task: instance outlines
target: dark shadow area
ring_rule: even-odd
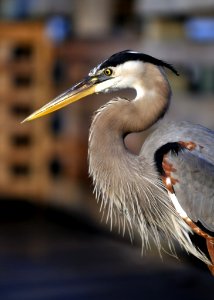
[[[66,213],[50,207],[38,206],[26,201],[13,201],[8,199],[0,202],[0,299],[15,300],[40,300],[57,299],[61,300],[72,299],[180,299],[212,299],[213,278],[208,273],[192,267],[183,265],[177,260],[169,258],[162,262],[159,257],[151,256],[141,256],[139,248],[133,246],[98,228],[89,220],[72,213]]]

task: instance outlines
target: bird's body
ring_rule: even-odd
[[[111,222],[121,220],[123,231],[127,227],[131,235],[134,228],[138,230],[142,239],[143,249],[149,242],[149,233],[154,240],[160,251],[161,249],[160,237],[154,233],[163,230],[171,247],[172,238],[177,239],[184,248],[207,263],[207,258],[193,246],[188,234],[189,230],[181,216],[174,214],[174,208],[165,189],[162,185],[161,174],[158,169],[159,162],[156,158],[156,153],[169,143],[174,145],[176,143],[194,141],[200,147],[190,150],[181,148],[179,153],[174,153],[174,148],[168,148],[164,155],[168,154],[169,163],[173,164],[175,177],[179,180],[173,186],[176,195],[182,208],[193,221],[201,223],[206,229],[214,232],[214,197],[213,193],[214,173],[214,160],[212,154],[214,150],[214,136],[213,132],[204,127],[186,122],[161,122],[157,129],[147,138],[138,156],[132,153],[126,148],[124,141],[126,134],[134,131],[124,125],[118,131],[117,118],[119,113],[126,114],[125,110],[130,112],[133,102],[117,98],[98,110],[93,120],[89,140],[89,172],[93,179],[97,196],[101,202],[101,207],[107,211],[107,217]],[[211,169],[203,166],[208,163]],[[111,109],[116,114],[111,113]],[[163,158],[161,156],[161,166]]]
[[[128,150],[124,141],[125,136],[132,132],[140,132],[150,127],[164,115],[169,105],[171,94],[171,90],[164,71],[165,67],[176,73],[175,69],[171,65],[147,55],[131,51],[123,51],[112,56],[92,70],[86,79],[45,106],[30,116],[27,120],[36,118],[92,93],[108,92],[128,87],[136,89],[136,97],[131,100],[116,98],[110,101],[96,112],[92,122],[89,138],[89,172],[93,179],[96,195],[101,200],[101,207],[107,211],[107,216],[111,222],[121,220],[123,230],[128,229],[132,238],[134,228],[137,229],[142,239],[142,249],[149,244],[149,237],[152,237],[161,251],[161,245],[160,232],[165,233],[169,246],[173,249],[173,240],[177,240],[185,249],[209,265],[214,273],[214,190],[213,186],[214,180],[214,132],[203,127],[185,122],[168,122],[161,125],[147,138],[138,156]],[[189,236],[194,231],[206,239],[210,256],[210,260],[193,245]]]

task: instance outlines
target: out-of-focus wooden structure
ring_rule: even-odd
[[[52,42],[47,34],[46,25],[41,22],[0,22],[0,197],[32,199],[36,201],[53,203],[61,206],[82,208],[88,205],[93,213],[95,201],[88,201],[91,197],[88,191],[92,191],[91,183],[88,179],[87,170],[87,146],[88,132],[93,112],[114,95],[106,95],[92,96],[88,99],[73,104],[72,106],[48,116],[26,124],[19,124],[30,113],[84,77],[90,69],[107,57],[116,52],[126,49],[131,49],[148,53],[180,66],[188,67],[189,54],[180,51],[178,56],[175,51],[170,51],[172,43],[183,45],[192,51],[193,62],[199,61],[201,50],[207,50],[202,62],[205,67],[214,65],[209,60],[214,43],[202,45],[184,42],[183,32],[183,22],[176,23],[177,33],[176,39],[168,33],[168,40],[164,39],[162,34],[171,23],[158,15],[147,22],[146,33],[142,37],[128,35],[118,39],[118,36],[81,38],[77,36],[56,45]],[[183,111],[188,115],[184,118],[213,128],[213,120],[212,113],[213,107],[212,94],[207,101],[204,94],[200,94],[197,99],[203,99],[203,116],[200,108],[196,110],[196,106],[201,107],[201,101],[195,101],[196,97],[188,91],[190,83],[187,73],[183,73],[181,68],[181,76],[177,77],[169,73],[169,78],[173,88],[175,100],[171,106],[173,110],[169,117],[174,119],[178,115],[185,115]],[[131,148],[134,152],[138,151],[144,137],[138,134],[133,140],[133,135],[129,137]],[[122,91],[119,95],[133,97]],[[196,114],[192,106],[200,115],[200,119],[196,118]],[[177,90],[182,91],[182,95],[178,94]]]
[[[29,113],[44,103],[45,99],[50,99],[53,95],[53,89],[51,79],[51,75],[54,57],[54,49],[50,41],[45,34],[44,26],[39,23],[31,23],[0,23],[0,130],[0,195],[4,195],[8,197],[31,198],[43,199],[49,196],[51,184],[48,167],[48,163],[51,148],[53,150],[54,144],[49,133],[49,121],[46,119],[40,122],[20,125],[20,121],[24,119]]]
[[[44,23],[26,22],[21,23],[11,22],[9,23],[0,23],[0,163],[0,197],[28,199],[36,201],[53,203],[63,206],[75,206],[80,207],[85,204],[85,198],[91,196],[84,192],[89,185],[87,170],[87,144],[88,128],[90,124],[92,112],[101,105],[106,97],[98,96],[94,101],[90,98],[90,105],[81,102],[73,105],[71,110],[67,109],[30,123],[20,123],[25,117],[87,74],[89,69],[114,52],[127,48],[130,42],[133,46],[133,40],[126,40],[120,41],[107,39],[101,40],[74,39],[56,47],[48,37]],[[63,79],[53,78],[61,74]]]

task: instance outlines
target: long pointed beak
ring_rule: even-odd
[[[69,104],[77,101],[91,94],[95,93],[95,88],[97,81],[98,83],[98,78],[96,77],[90,77],[88,76],[82,81],[72,87],[51,101],[33,113],[24,120],[23,119],[22,123],[38,118],[55,111]]]

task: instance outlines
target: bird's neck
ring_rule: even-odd
[[[142,83],[136,84],[136,98],[131,101],[125,99],[117,98],[113,99],[99,109],[96,113],[93,119],[90,131],[89,142],[89,163],[91,162],[90,157],[93,157],[93,161],[97,159],[104,164],[104,161],[122,157],[130,154],[129,153],[124,144],[124,138],[128,133],[144,131],[151,126],[160,118],[164,115],[168,107],[171,94],[171,90],[168,81],[159,69],[151,69],[148,73],[157,72],[152,74],[155,79],[152,83],[150,78],[145,75]]]
[[[129,133],[142,131],[146,129],[156,122],[163,114],[168,106],[170,91],[168,83],[164,84],[157,80],[153,86],[152,90],[144,88],[144,93],[137,93],[137,98],[132,101],[118,98],[112,100],[98,110],[95,115],[91,126],[89,140],[89,172],[94,182],[97,193],[103,197],[107,202],[109,198],[114,198],[114,204],[120,202],[119,197],[120,189],[128,193],[129,187],[124,185],[128,182],[134,185],[142,185],[144,178],[144,171],[151,175],[151,179],[156,177],[154,173],[153,168],[143,157],[135,155],[129,152],[124,143],[124,137]]]

